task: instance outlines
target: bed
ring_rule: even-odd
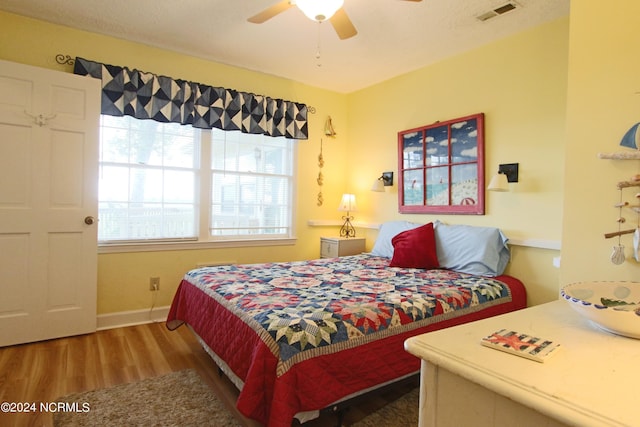
[[[177,289],[167,320],[167,327],[173,330],[186,322],[219,366],[241,390],[236,405],[241,413],[268,426],[291,426],[294,416],[304,420],[334,403],[408,377],[420,371],[420,360],[404,351],[403,342],[412,336],[516,310],[527,306],[524,284],[518,279],[502,274],[508,255],[506,240],[499,230],[493,233],[490,246],[484,237],[472,249],[468,233],[453,233],[440,223],[419,224],[392,222],[383,224],[372,252],[346,257],[300,261],[206,267],[187,272]],[[464,248],[455,248],[455,252],[464,254],[468,268],[456,266],[456,270],[447,267],[455,260],[446,258],[456,245],[447,243],[455,240],[461,234]],[[481,260],[483,275],[476,274],[479,267],[476,258]]]

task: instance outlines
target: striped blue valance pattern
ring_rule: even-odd
[[[304,140],[308,139],[307,106],[303,104],[249,93],[160,76],[125,67],[104,64],[77,57],[75,61],[74,74],[87,75],[102,80],[102,99],[101,112],[106,115],[121,116],[126,115],[141,119],[150,119],[162,122],[172,122],[204,129],[216,128],[228,131],[235,130],[247,133]]]

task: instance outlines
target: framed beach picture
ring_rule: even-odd
[[[484,214],[484,114],[481,113],[398,132],[399,213]]]

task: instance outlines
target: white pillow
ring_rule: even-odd
[[[424,224],[422,224],[405,221],[390,221],[382,224],[377,237],[373,248],[371,252],[372,255],[389,258],[392,258],[394,250],[391,240],[398,234],[404,231],[416,228]]]
[[[466,225],[448,225],[434,221],[435,227],[436,249],[440,267],[460,272],[489,277],[493,277],[503,274],[510,257],[510,252],[507,244],[508,240],[498,228],[488,227],[481,227]]]

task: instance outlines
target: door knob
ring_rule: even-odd
[[[92,216],[86,216],[84,220],[85,224],[89,225],[93,225],[95,222],[95,218]]]

